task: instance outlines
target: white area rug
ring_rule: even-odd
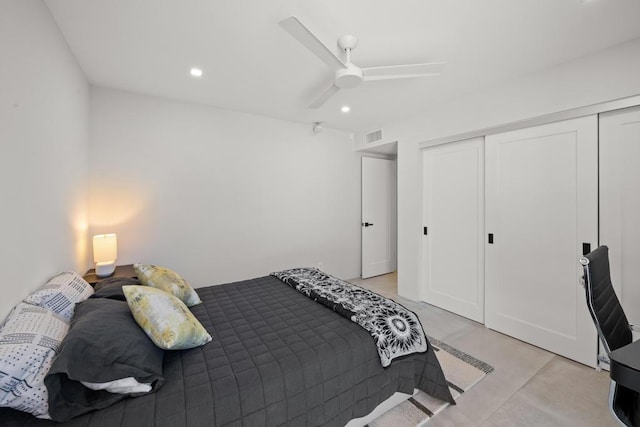
[[[433,347],[446,377],[452,394],[455,399],[475,385],[487,375],[493,371],[493,367],[459,350],[428,336],[429,341]],[[428,420],[449,405],[420,391],[414,396],[380,416],[367,425],[371,427],[388,427],[421,426],[428,422]]]

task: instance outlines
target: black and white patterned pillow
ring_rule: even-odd
[[[95,292],[90,284],[77,274],[73,272],[64,272],[56,275],[50,279],[46,284],[24,299],[25,303],[32,304],[52,311],[70,323],[73,316],[75,304],[85,300]]]
[[[12,311],[2,326],[0,333],[0,406],[13,408],[21,411],[28,412],[39,418],[49,419],[48,406],[48,394],[43,379],[50,369],[53,360],[59,349],[62,340],[69,330],[69,324],[48,309],[25,303],[19,303]]]

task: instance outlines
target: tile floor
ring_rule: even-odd
[[[496,370],[457,400],[458,404],[447,408],[428,423],[428,427],[447,426],[592,426],[604,427],[617,425],[608,412],[607,403],[609,380],[607,371],[597,372],[593,369],[497,332],[487,329],[483,325],[422,302],[418,303],[397,296],[397,274],[389,274],[365,280],[355,278],[349,282],[365,287],[399,302],[418,314],[428,334],[492,365]]]

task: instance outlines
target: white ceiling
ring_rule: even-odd
[[[326,126],[356,131],[367,131],[445,100],[598,51],[640,36],[640,0],[242,0],[45,0],[49,8],[90,82],[96,85],[189,101],[301,122],[322,121]],[[325,43],[338,51],[336,39],[343,34],[354,34],[361,40],[352,55],[353,62],[361,67],[443,60],[447,62],[443,75],[429,78],[371,82],[354,89],[341,91],[317,111],[305,108],[332,82],[332,72],[277,24],[281,19],[294,14]],[[204,76],[197,80],[188,75],[192,65],[204,69]],[[340,113],[339,108],[347,103],[353,110],[348,114]]]

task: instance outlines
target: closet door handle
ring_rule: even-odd
[[[488,236],[488,244],[493,244],[494,242],[494,235],[493,233],[489,233]]]

